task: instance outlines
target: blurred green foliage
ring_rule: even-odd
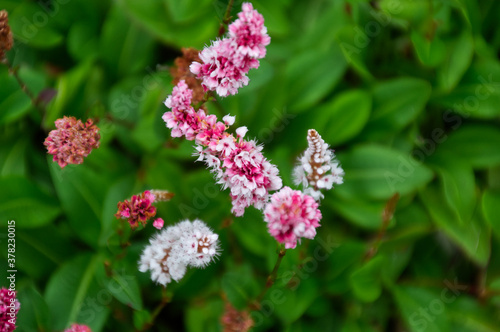
[[[264,154],[279,166],[285,185],[291,185],[291,170],[296,157],[306,148],[306,130],[313,127],[334,147],[346,174],[344,184],[327,193],[321,205],[322,225],[315,240],[305,242],[285,255],[275,284],[266,294],[259,310],[254,311],[255,331],[452,331],[469,332],[499,331],[500,319],[500,197],[500,2],[493,0],[310,0],[251,1],[264,16],[272,41],[259,69],[250,71],[250,84],[238,94],[208,105],[213,114],[230,113],[265,145]],[[112,263],[116,273],[109,279],[103,265],[118,251],[115,216],[117,202],[149,188],[166,189],[177,194],[170,202],[160,204],[158,213],[169,225],[185,218],[202,218],[222,236],[222,258],[203,270],[190,271],[182,281],[167,286],[172,300],[157,318],[152,331],[219,331],[224,307],[222,293],[237,308],[245,308],[261,292],[277,258],[276,243],[268,234],[260,213],[252,208],[241,218],[232,218],[228,193],[219,191],[207,169],[194,163],[192,143],[172,138],[160,117],[166,110],[162,103],[173,87],[168,69],[182,47],[201,48],[216,37],[227,0],[86,0],[0,0],[0,9],[7,9],[16,44],[6,57],[38,101],[35,106],[5,65],[0,65],[0,182],[1,255],[6,259],[6,221],[16,220],[17,287],[21,304],[18,331],[61,331],[74,321],[88,324],[95,331],[132,331],[144,326],[161,297],[161,289],[136,268],[139,254],[153,232],[150,226],[134,235],[126,258]],[[42,142],[62,115],[99,119],[102,143],[81,165],[60,169],[46,153]],[[387,202],[396,192],[401,195],[394,216],[375,253],[374,242],[383,228],[381,215]],[[6,269],[0,270],[1,284],[6,284]],[[234,16],[242,3],[235,1]]]

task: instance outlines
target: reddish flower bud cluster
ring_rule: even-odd
[[[56,161],[62,169],[69,164],[79,164],[83,163],[83,159],[89,155],[93,149],[98,148],[100,136],[98,126],[94,125],[92,120],[88,119],[85,124],[73,117],[64,117],[55,121],[56,129],[51,131],[43,144],[47,147],[48,153],[53,155],[53,161]]]
[[[174,66],[169,70],[173,78],[172,82],[175,86],[182,80],[184,80],[189,88],[189,89],[193,90],[193,94],[192,99],[194,104],[199,103],[203,98],[205,92],[201,84],[201,81],[197,79],[195,75],[188,69],[192,62],[201,62],[201,59],[199,57],[199,51],[193,48],[182,48],[181,50],[183,54],[181,57],[177,57],[174,61]]]
[[[127,219],[132,229],[138,228],[139,224],[146,225],[148,220],[156,215],[156,207],[151,204],[155,201],[155,197],[150,191],[146,191],[138,195],[133,195],[130,201],[126,200],[118,203],[118,212],[114,215],[118,218]]]
[[[12,48],[13,44],[13,38],[12,33],[10,27],[8,23],[8,15],[7,11],[3,10],[1,11],[0,12],[0,61],[4,56],[6,51],[10,50]]]
[[[225,305],[225,310],[223,315],[221,318],[221,322],[224,332],[247,332],[253,327],[254,323],[248,311],[239,311],[232,306],[228,301]]]

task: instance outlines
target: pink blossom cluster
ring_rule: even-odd
[[[99,147],[99,128],[93,124],[92,120],[88,119],[85,124],[73,117],[64,117],[55,121],[56,129],[51,131],[43,144],[48,148],[48,153],[53,155],[53,161],[57,162],[62,169],[68,164],[79,164],[83,163],[83,159],[89,155],[92,150]]]
[[[237,137],[225,131],[235,122],[235,117],[227,115],[223,118],[223,122],[218,121],[216,115],[206,115],[202,109],[195,113],[194,107],[188,106],[192,93],[187,86],[184,81],[180,81],[173,91],[172,95],[167,98],[165,105],[173,110],[164,114],[163,118],[168,128],[172,129],[172,137],[184,136],[189,140],[195,140],[197,153],[199,156],[198,161],[205,161],[207,165],[211,167],[219,184],[225,189],[230,188],[233,207],[232,212],[237,216],[243,215],[245,208],[251,205],[261,210],[268,199],[269,191],[277,190],[282,187],[282,181],[278,174],[278,169],[267,160],[261,152],[262,148],[253,140],[245,140],[244,137],[247,131],[247,127],[241,127],[236,130]]]
[[[63,332],[92,332],[90,328],[87,326],[86,325],[72,324],[70,328],[67,329]]]
[[[202,85],[205,91],[216,91],[218,95],[224,97],[236,94],[238,89],[248,84],[249,80],[247,74],[250,69],[259,67],[259,63],[258,59],[265,57],[266,53],[266,47],[270,42],[270,38],[264,25],[264,21],[263,16],[254,9],[251,3],[243,3],[242,10],[238,15],[239,18],[228,26],[229,33],[227,37],[213,42],[211,46],[205,48],[200,52],[199,56],[203,63],[193,62],[190,67],[191,72],[196,75],[198,79],[202,80]]]
[[[16,328],[15,324],[17,319],[17,314],[20,308],[20,304],[16,297],[16,292],[6,288],[0,288],[0,332],[10,332],[15,330]]]
[[[264,218],[267,223],[269,233],[279,242],[285,244],[285,248],[295,248],[301,237],[312,239],[316,236],[316,228],[320,226],[319,222],[322,216],[317,203],[314,198],[301,192],[284,186],[280,191],[273,194],[270,201],[266,206],[264,210]]]

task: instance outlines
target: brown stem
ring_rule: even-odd
[[[367,252],[365,256],[365,261],[368,261],[375,256],[384,237],[393,215],[398,201],[400,196],[398,192],[390,198],[385,207],[382,213],[382,224],[380,229],[375,240],[370,248]]]
[[[230,22],[231,18],[230,14],[234,3],[234,0],[230,0],[222,21],[219,30],[219,37],[222,37],[226,31],[226,25]]]
[[[260,309],[260,303],[270,287],[273,285],[276,280],[277,276],[277,273],[280,266],[282,260],[286,253],[286,249],[281,246],[278,252],[278,257],[274,267],[272,271],[268,277],[267,278],[266,282],[265,287],[261,292],[256,298],[250,306],[250,310],[251,309],[257,310]]]

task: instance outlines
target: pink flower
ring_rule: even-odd
[[[53,155],[53,161],[57,162],[62,169],[68,164],[79,164],[83,163],[83,159],[89,155],[93,149],[98,148],[100,136],[98,132],[99,128],[93,124],[92,120],[88,119],[85,124],[73,117],[64,117],[55,121],[56,129],[50,132],[44,143],[48,150],[48,153]]]
[[[248,141],[243,138],[249,130],[245,127],[236,128],[236,137],[225,130],[236,121],[233,116],[226,115],[223,119],[224,123],[217,120],[216,115],[205,115],[203,109],[195,113],[193,107],[176,108],[174,101],[185,100],[177,95],[181,91],[183,95],[190,95],[182,80],[164,104],[172,107],[172,111],[164,114],[163,118],[172,130],[171,134],[173,137],[184,136],[188,139],[194,139],[197,145],[195,155],[198,156],[198,161],[205,161],[208,167],[212,168],[218,183],[222,185],[223,189],[229,188],[233,206],[232,212],[237,216],[243,215],[246,207],[253,206],[259,209],[263,208],[269,197],[269,191],[278,190],[283,185],[276,166],[272,165],[261,153],[262,147],[257,145],[256,141]],[[124,209],[123,213],[127,214],[128,210]]]
[[[218,95],[224,97],[236,94],[239,88],[248,85],[249,80],[246,74],[250,68],[258,68],[258,61],[248,58],[236,52],[235,44],[229,39],[215,40],[212,45],[203,49],[200,53],[199,56],[203,63],[193,62],[190,67],[191,72],[196,75],[198,79],[202,80],[202,85],[205,90],[216,91]]]
[[[218,95],[224,97],[236,94],[239,88],[247,85],[249,81],[247,74],[250,69],[259,67],[259,59],[264,57],[266,53],[265,47],[270,43],[270,38],[267,34],[267,30],[264,24],[264,18],[255,10],[249,2],[242,5],[242,12],[238,13],[239,18],[229,26],[229,36],[220,40],[214,41],[211,46],[205,48],[200,52],[199,57],[202,63],[197,62],[193,62],[190,67],[190,71],[197,76],[198,79],[202,80],[202,85],[205,91],[216,91]]]
[[[164,225],[164,220],[161,218],[157,218],[155,221],[154,219],[153,226],[156,228],[160,230]]]
[[[242,10],[238,15],[239,19],[235,21],[228,27],[229,31],[229,36],[237,43],[237,49],[240,54],[249,56],[257,59],[265,57],[266,53],[266,47],[270,42],[270,38],[267,34],[267,29],[264,25],[264,17],[254,9],[251,3],[243,3]]]
[[[90,328],[87,326],[86,325],[72,324],[70,328],[67,329],[63,332],[92,332]]]
[[[187,85],[184,80],[181,80],[173,89],[172,95],[168,96],[164,103],[168,108],[182,110],[188,109],[191,105],[192,98],[193,92]]]
[[[318,209],[318,203],[310,196],[299,191],[293,190],[289,187],[285,187],[271,196],[271,201],[265,206],[264,213],[265,220],[268,224],[269,233],[279,242],[285,244],[285,248],[295,248],[301,237],[312,239],[316,234],[316,228],[320,226],[319,222],[322,217],[321,213]]]
[[[0,288],[0,332],[13,332],[16,328],[15,323],[17,319],[17,314],[20,308],[20,304],[16,297],[16,291],[12,291],[6,288]]]
[[[118,203],[118,212],[114,215],[118,218],[127,219],[132,229],[139,227],[139,222],[144,225],[145,225],[148,220],[156,215],[156,207],[151,204],[155,201],[155,196],[150,191],[146,191],[138,195],[133,195],[130,201],[126,200]]]

